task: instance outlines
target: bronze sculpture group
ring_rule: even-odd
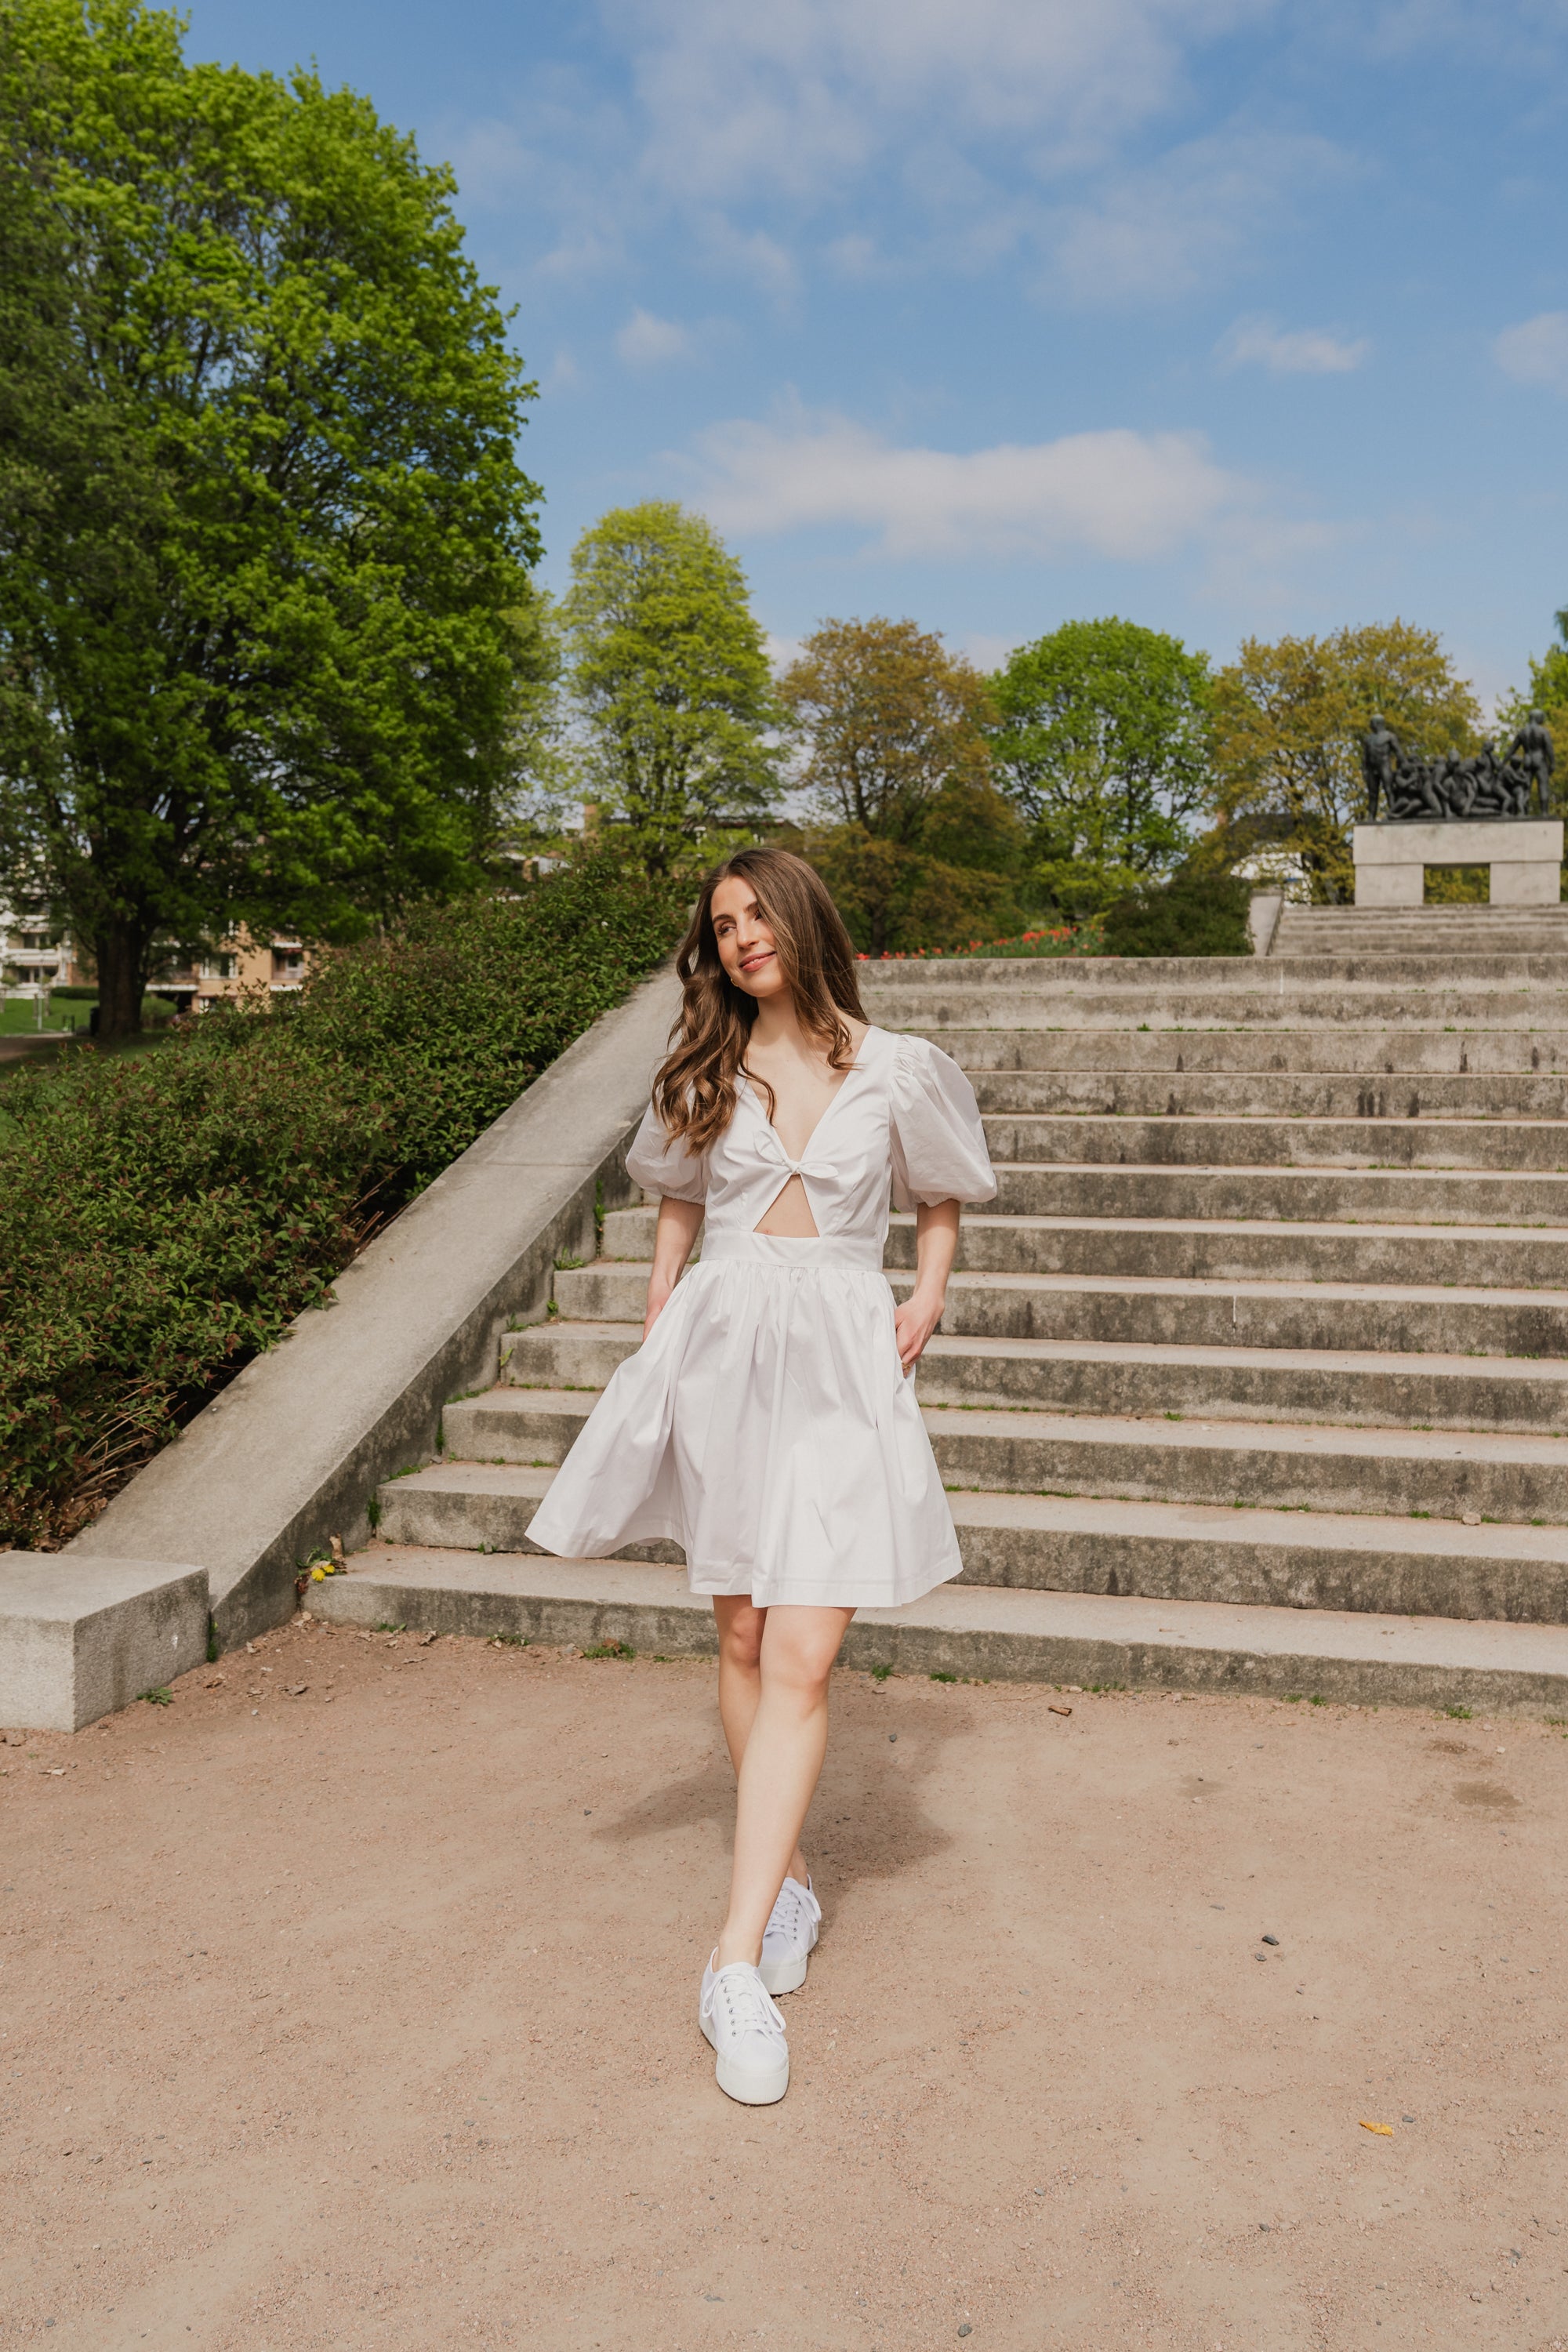
[[[1531,710],[1500,759],[1489,737],[1475,755],[1448,752],[1426,761],[1405,750],[1381,713],[1374,714],[1360,743],[1371,818],[1376,823],[1382,804],[1386,821],[1440,821],[1514,818],[1550,814],[1554,756],[1552,740],[1542,710]]]

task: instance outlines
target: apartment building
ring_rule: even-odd
[[[151,984],[158,994],[173,999],[183,1011],[200,1010],[211,1003],[258,989],[279,994],[300,989],[310,965],[309,953],[298,938],[278,933],[264,944],[241,932],[215,950],[186,949],[172,950],[166,961],[157,968]]]
[[[280,933],[259,944],[242,931],[215,950],[190,947],[172,949],[154,966],[150,987],[185,1012],[250,989],[284,993],[300,988],[310,967],[310,954],[299,938]],[[68,935],[59,936],[47,911],[14,909],[0,902],[0,992],[8,997],[36,997],[55,988],[91,986],[92,975]]]

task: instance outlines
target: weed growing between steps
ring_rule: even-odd
[[[451,1162],[574,1037],[668,952],[682,921],[681,894],[590,861],[504,898],[418,909],[393,934],[331,957],[298,997],[208,1013],[153,1056],[110,1060],[83,1047],[57,1069],[18,1071],[5,1089],[12,1123],[0,1148],[0,1544],[50,1549],[83,1527],[121,1483],[302,1309],[326,1301],[331,1281],[367,1237]]]

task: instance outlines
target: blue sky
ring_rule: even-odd
[[[1568,0],[567,0],[567,5],[194,0],[188,53],[281,69],[310,57],[454,168],[475,260],[517,308],[516,338],[540,383],[523,457],[545,490],[546,578],[562,583],[573,539],[607,506],[650,495],[682,497],[710,514],[745,564],[763,623],[785,648],[826,614],[907,614],[987,664],[1065,619],[1117,611],[1229,658],[1240,638],[1400,616],[1436,629],[1485,696],[1521,683],[1568,596],[1563,440],[1568,421]]]

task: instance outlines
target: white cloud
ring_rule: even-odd
[[[1003,667],[1019,642],[1018,633],[1005,634],[970,631],[962,639],[962,651],[970,662],[982,672],[992,673]]]
[[[1331,374],[1352,372],[1361,366],[1372,348],[1366,340],[1349,341],[1323,330],[1282,330],[1269,318],[1257,316],[1238,320],[1221,341],[1216,353],[1226,368],[1256,363],[1277,374]]]
[[[658,365],[683,357],[689,351],[690,340],[687,331],[676,322],[665,320],[638,307],[616,337],[616,349],[625,363],[637,368]]]
[[[1053,236],[1057,269],[1072,292],[1089,300],[1181,295],[1231,265],[1238,254],[1305,186],[1343,174],[1346,160],[1329,142],[1313,136],[1267,137],[1235,130],[1191,142],[1166,153],[1151,166],[1117,176],[1097,199],[1058,215]]]
[[[723,203],[764,187],[815,203],[867,167],[880,151],[904,152],[910,123],[927,119],[954,136],[1022,139],[1039,158],[1057,163],[1103,152],[1107,143],[1155,115],[1182,92],[1186,48],[1271,12],[1269,0],[609,0],[609,19],[632,51],[638,94],[648,125],[648,168],[683,195]]]
[[[531,89],[515,123],[479,121],[458,137],[454,151],[466,199],[557,222],[557,243],[538,268],[579,277],[605,270],[675,218],[696,251],[777,301],[793,295],[811,240],[826,266],[852,280],[931,268],[972,274],[1013,262],[1029,275],[1043,265],[1068,293],[1100,299],[1184,292],[1225,269],[1306,187],[1343,164],[1327,141],[1233,122],[1144,166],[1125,165],[1127,143],[1191,99],[1190,65],[1205,46],[1280,11],[1277,0],[598,0],[619,68],[616,96],[561,71]]]
[[[1559,393],[1568,394],[1568,312],[1551,310],[1501,331],[1493,343],[1493,355],[1503,372],[1517,382],[1545,386]]]
[[[798,637],[783,635],[772,631],[764,631],[764,649],[770,667],[775,675],[780,675],[800,657],[804,650],[804,640]]]
[[[1002,445],[967,454],[896,446],[847,418],[794,409],[769,424],[736,419],[699,436],[690,494],[722,530],[761,535],[833,526],[860,530],[881,553],[894,558],[1058,557],[1077,552],[1137,562],[1166,557],[1254,500],[1251,486],[1215,463],[1200,435],[1108,429],[1032,445]]]

